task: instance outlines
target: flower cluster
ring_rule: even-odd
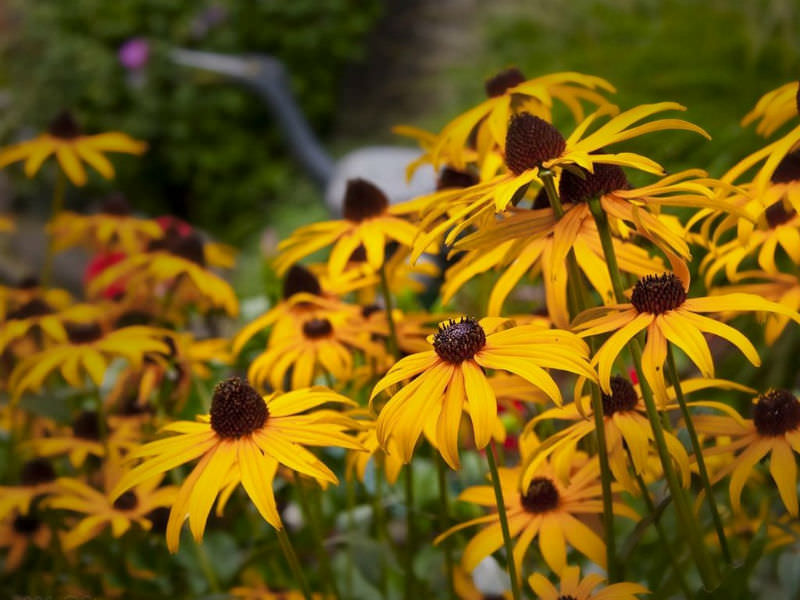
[[[261,314],[240,318],[237,296],[221,271],[234,265],[234,252],[176,218],[138,216],[122,195],[109,196],[93,215],[63,210],[65,179],[80,187],[87,181],[83,161],[109,179],[114,172],[103,152],[141,153],[146,146],[118,132],[85,136],[66,112],[41,136],[0,152],[0,167],[22,160],[30,177],[54,153],[59,167],[43,276],[0,287],[0,381],[7,398],[0,415],[8,463],[0,495],[0,538],[6,574],[39,572],[50,591],[119,596],[129,589],[181,591],[162,561],[204,574],[207,589],[242,598],[295,598],[430,597],[522,599],[531,591],[544,600],[634,599],[646,594],[738,593],[747,583],[736,565],[768,560],[796,539],[798,508],[796,453],[800,452],[800,406],[795,353],[800,313],[800,145],[796,83],[766,94],[744,121],[768,137],[788,130],[716,178],[697,168],[669,174],[657,160],[625,148],[631,139],[647,135],[709,135],[696,124],[661,114],[685,109],[670,101],[621,110],[607,98],[615,88],[602,78],[563,72],[529,79],[513,67],[486,81],[487,99],[433,133],[406,126],[396,130],[419,141],[421,153],[408,172],[428,163],[439,173],[437,190],[398,205],[366,178],[347,182],[341,218],[303,226],[281,243],[271,263],[284,285]],[[52,255],[77,245],[91,254],[82,297],[53,286]],[[197,545],[191,559],[180,546],[185,521]],[[477,573],[491,568],[508,572],[487,583]],[[224,547],[209,561],[204,536]],[[467,542],[462,530],[478,527]]]

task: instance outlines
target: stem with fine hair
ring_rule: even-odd
[[[504,545],[507,557],[507,569],[511,582],[512,594],[513,600],[521,600],[520,582],[516,570],[513,553],[513,549],[505,506],[502,487],[500,481],[495,455],[494,441],[490,441],[486,449],[486,455],[491,475],[491,478],[496,500]]]
[[[713,488],[708,473],[702,451],[701,445],[689,410],[685,400],[671,344],[669,344],[667,357],[669,374],[686,426],[690,439],[709,506],[717,536],[719,540],[723,557],[726,562],[731,564],[732,560],[727,539],[725,534],[723,525],[713,493]]]
[[[634,336],[629,343],[629,347],[653,434],[654,440],[675,507],[677,515],[689,543],[690,549],[704,585],[709,590],[714,589],[719,582],[719,575],[715,566],[710,560],[700,535],[701,529],[692,511],[677,475],[668,449],[660,416],[652,391],[645,377],[642,367],[642,349],[638,339]],[[589,201],[590,209],[595,221],[615,294],[618,303],[625,303],[624,289],[607,217],[598,199],[594,198]]]
[[[306,579],[299,561],[285,528],[282,527],[275,530],[283,552],[292,572],[297,584],[300,588],[305,600],[313,600],[310,588]]]
[[[63,209],[66,185],[66,178],[62,171],[58,170],[57,172],[51,207],[51,222],[56,219]],[[47,249],[42,268],[41,281],[43,287],[49,286],[52,273],[52,266],[55,249],[54,241],[51,233],[47,245]]]
[[[446,467],[442,458],[437,452],[436,454],[436,462],[439,488],[440,508],[440,527],[441,531],[445,531],[449,525],[449,497],[447,485],[447,478]],[[453,570],[454,564],[452,553],[452,547],[448,538],[443,543],[443,547],[445,558],[446,575],[448,594],[449,600],[455,600],[454,574]]]
[[[621,576],[619,566],[616,559],[616,541],[614,529],[613,497],[611,486],[612,477],[607,446],[601,391],[597,385],[593,385],[591,390],[592,406],[595,429],[598,445],[598,455],[601,472],[601,483],[603,510],[603,521],[606,540],[606,556],[609,582],[613,583],[619,581]],[[573,282],[571,289],[576,290],[573,301],[574,307],[574,316],[583,309],[588,308],[588,304],[585,296],[580,273],[574,253],[570,252],[567,258],[567,265],[569,280]],[[552,172],[548,170],[540,173],[548,199],[556,215],[560,219],[565,213],[556,189]]]

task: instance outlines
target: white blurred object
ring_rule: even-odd
[[[500,596],[510,589],[510,579],[505,570],[501,568],[497,561],[493,557],[488,556],[479,563],[472,573],[473,581],[477,589],[484,595],[496,595]]]

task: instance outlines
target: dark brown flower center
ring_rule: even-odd
[[[307,269],[299,265],[293,265],[286,274],[283,284],[283,299],[289,299],[294,295],[300,293],[306,293],[318,296],[322,293],[320,284],[316,276]]]
[[[523,83],[526,79],[522,72],[517,67],[512,67],[500,72],[485,82],[485,89],[488,97],[497,97],[503,95],[509,89]]]
[[[521,496],[521,503],[525,510],[532,513],[543,513],[554,509],[558,506],[560,497],[557,488],[551,479],[546,477],[535,477],[531,481],[525,494]]]
[[[555,600],[577,600],[575,597],[575,596],[567,594],[568,595],[561,595]]]
[[[582,169],[584,178],[568,170],[563,170],[559,184],[559,195],[562,202],[567,203],[575,203],[584,202],[614,191],[628,189],[630,185],[623,170],[619,166],[604,164],[594,164],[594,174]]]
[[[54,481],[56,478],[56,474],[51,462],[43,458],[38,458],[27,461],[22,467],[20,478],[23,486],[33,486]]]
[[[269,412],[265,402],[259,393],[245,381],[238,377],[233,377],[223,381],[216,386],[211,403],[210,418],[211,427],[218,435],[224,438],[238,438],[251,433],[262,427],[269,416]]]
[[[320,319],[316,317],[305,322],[302,329],[305,336],[306,337],[313,340],[330,336],[332,334],[333,330],[332,326],[329,320],[324,318]]]
[[[343,215],[345,219],[358,223],[381,214],[385,212],[389,205],[389,201],[383,191],[369,181],[362,179],[350,179],[347,184],[344,201]]]
[[[67,322],[63,324],[71,344],[87,344],[95,341],[101,338],[103,334],[102,329],[98,323],[87,323]]]
[[[120,193],[115,193],[110,195],[104,200],[100,211],[105,214],[119,216],[128,216],[131,212],[131,207],[124,195]]]
[[[129,511],[135,509],[138,504],[138,499],[135,493],[129,490],[125,492],[117,498],[113,504],[114,509],[122,511]]]
[[[66,139],[73,139],[81,135],[81,130],[71,113],[68,111],[61,111],[51,122],[48,127],[49,133],[57,138]]]
[[[771,177],[772,183],[787,183],[800,180],[800,150],[797,150],[784,156],[776,168]]]
[[[35,317],[43,316],[54,312],[52,308],[47,303],[40,299],[35,298],[12,311],[9,312],[6,317],[9,320],[22,320]]]
[[[687,297],[681,281],[677,276],[671,273],[665,273],[661,275],[648,275],[638,280],[632,292],[631,302],[639,313],[660,314],[676,308],[682,305]]]
[[[202,266],[206,265],[204,246],[203,241],[197,233],[191,233],[191,234],[180,237],[170,250],[175,255]]]
[[[41,521],[33,515],[17,515],[13,521],[13,528],[16,533],[26,536],[30,536],[37,532],[41,525]]]
[[[483,348],[486,342],[486,333],[477,321],[469,317],[463,317],[459,320],[451,320],[440,326],[434,337],[433,346],[439,357],[452,364],[459,364],[466,360],[470,359]]]
[[[638,402],[638,396],[633,385],[627,378],[620,376],[613,376],[610,381],[611,391],[610,395],[602,393],[602,403],[604,416],[610,416],[617,412],[625,412],[633,410]]]
[[[361,310],[361,314],[364,319],[369,318],[373,314],[383,310],[381,306],[377,304],[371,304],[364,306]]]
[[[562,135],[553,125],[542,119],[528,113],[524,113],[512,117],[507,130],[505,149],[505,161],[507,166],[517,176],[525,171],[539,166],[545,161],[559,157],[564,151],[566,147],[566,142]]]
[[[478,178],[474,175],[468,172],[455,169],[451,167],[444,167],[440,173],[437,181],[436,190],[463,188],[470,187],[478,183]]]
[[[32,275],[27,275],[19,280],[14,287],[18,289],[24,290],[28,290],[33,289],[39,286],[39,280],[36,276]]]
[[[152,324],[155,320],[153,315],[145,311],[133,309],[123,312],[114,322],[114,328],[117,329],[130,326],[139,326]]]
[[[779,436],[800,426],[800,401],[790,392],[786,390],[770,390],[759,397],[753,412],[753,419],[756,429],[761,436],[768,437]]]
[[[776,227],[785,223],[792,219],[797,214],[794,209],[787,210],[782,200],[780,200],[767,207],[764,214],[769,227],[773,229]]]
[[[72,422],[73,435],[78,438],[94,441],[100,440],[100,430],[97,413],[93,411],[82,411]]]

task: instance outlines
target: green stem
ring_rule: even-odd
[[[507,557],[507,569],[511,582],[512,594],[513,600],[521,600],[520,582],[516,570],[513,553],[513,546],[511,538],[505,506],[502,487],[500,481],[495,455],[494,441],[491,441],[486,450],[486,455],[491,475],[496,501],[503,539]]]
[[[387,340],[389,353],[396,357],[398,353],[398,342],[396,325],[393,316],[393,310],[391,293],[385,269],[385,265],[381,265],[379,272],[381,289],[384,300],[386,316],[389,330],[389,335]]]
[[[703,455],[702,448],[689,410],[683,394],[671,344],[669,344],[667,358],[669,375],[684,419],[698,467],[699,472],[707,498],[713,521],[724,559],[729,564],[733,563],[724,529],[713,492],[713,488],[710,480]]]
[[[449,526],[449,496],[447,484],[447,478],[446,467],[443,460],[439,454],[435,452],[437,469],[439,489],[440,509],[440,521],[439,525],[441,532],[446,531]],[[454,573],[454,564],[452,552],[452,547],[448,537],[443,543],[445,562],[448,596],[449,600],[455,600]]]
[[[194,545],[199,563],[209,586],[212,592],[216,594],[221,592],[221,590],[218,579],[214,571],[210,560],[209,559],[202,542],[195,541]]]
[[[408,462],[404,470],[405,495],[406,507],[406,533],[405,556],[405,580],[404,596],[405,600],[411,600],[414,596],[415,586],[416,588],[413,566],[413,560],[415,544],[415,533],[413,508],[414,504],[414,488],[412,462]]]
[[[296,584],[300,586],[303,596],[305,600],[313,600],[311,592],[299,561],[289,538],[284,528],[276,529],[276,533],[285,557],[289,565],[295,579]]]
[[[346,503],[348,518],[347,520],[349,533],[348,538],[347,564],[348,584],[347,588],[348,592],[348,596],[352,596],[354,583],[355,565],[353,547],[353,538],[356,533],[355,519],[354,515],[356,499],[355,497],[356,491],[356,477],[354,472],[351,476],[345,479],[346,491]]]
[[[56,177],[56,182],[54,188],[51,207],[51,222],[54,221],[63,210],[66,185],[66,178],[62,171],[58,169]],[[46,288],[50,285],[52,270],[53,257],[55,252],[55,246],[53,238],[51,234],[48,239],[47,248],[42,270],[41,278],[42,286]]]
[[[382,547],[386,546],[384,543],[388,539],[384,507],[383,490],[383,461],[375,459],[375,493],[373,499],[373,508],[375,523],[376,536]],[[388,575],[383,553],[379,556],[380,582],[380,588],[384,599],[387,595],[388,587]]]
[[[666,442],[664,431],[652,391],[646,380],[642,367],[642,350],[638,339],[633,338],[629,344],[630,351],[633,359],[647,413],[653,432],[654,440],[677,513],[705,587],[710,590],[715,588],[719,581],[719,575],[715,566],[710,560],[700,537],[701,528],[695,518],[676,473]],[[618,303],[625,303],[624,289],[607,218],[598,200],[594,199],[589,202],[597,227],[616,298]]]
[[[328,555],[324,543],[324,537],[319,517],[313,503],[319,504],[320,496],[312,490],[302,477],[298,475],[296,482],[298,492],[297,496],[309,526],[312,536],[322,578],[334,598],[338,600],[340,596],[333,575]]]

